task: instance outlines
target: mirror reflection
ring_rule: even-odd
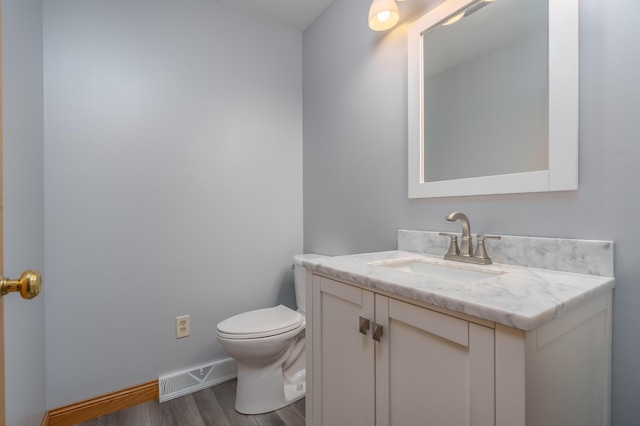
[[[424,183],[455,179],[545,170],[549,169],[549,11],[548,0],[480,0],[448,17],[422,34],[423,60],[423,139]]]

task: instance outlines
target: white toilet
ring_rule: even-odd
[[[303,259],[325,257],[320,255],[295,255],[294,260],[294,277],[297,311],[281,305],[272,308],[260,309],[239,314],[222,321],[217,326],[216,336],[221,346],[226,353],[237,361],[238,367],[237,388],[235,409],[241,414],[258,414],[276,410],[304,397],[306,389],[305,357],[304,352],[305,320],[305,270],[302,266]]]

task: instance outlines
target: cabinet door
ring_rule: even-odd
[[[366,335],[360,332],[360,316],[373,322],[374,314],[374,296],[371,292],[314,275],[313,292],[313,330],[312,334],[313,344],[313,397],[312,425],[337,426],[343,425],[356,426],[371,426],[375,424],[375,385],[374,344],[371,338],[371,327],[366,328]]]
[[[494,426],[494,330],[450,316],[382,296],[375,295],[376,322],[383,324],[383,336],[376,348],[376,426],[419,425],[448,426]]]

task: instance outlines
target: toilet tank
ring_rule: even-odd
[[[293,256],[294,277],[294,281],[296,300],[298,311],[305,313],[306,311],[305,294],[306,288],[305,284],[306,270],[302,265],[303,259],[313,259],[326,258],[327,256],[315,254],[299,254]]]

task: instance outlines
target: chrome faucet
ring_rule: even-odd
[[[445,217],[446,220],[451,222],[460,221],[462,228],[461,243],[459,249],[457,242],[457,235],[449,233],[440,233],[440,235],[450,237],[451,240],[449,249],[444,258],[448,260],[458,261],[477,264],[491,264],[492,261],[487,254],[484,242],[485,239],[500,239],[500,236],[488,235],[478,235],[477,240],[477,246],[474,254],[469,218],[464,213],[458,212],[452,212]]]

